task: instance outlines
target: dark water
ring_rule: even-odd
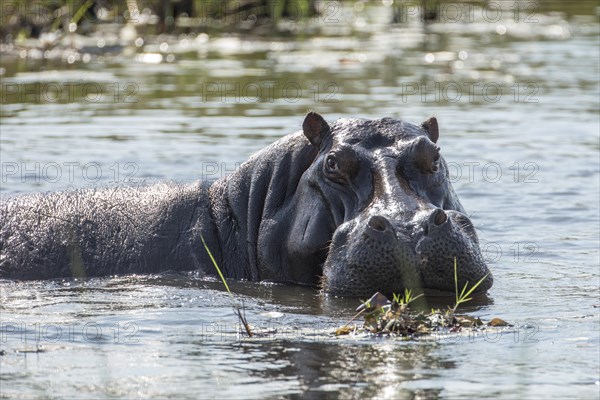
[[[240,336],[229,298],[219,282],[192,276],[132,276],[80,281],[0,283],[1,295],[0,394],[12,398],[230,398],[325,397],[413,399],[448,398],[599,398],[599,294],[599,23],[594,2],[582,2],[580,7],[536,6],[533,14],[506,11],[497,22],[473,10],[472,19],[455,24],[450,15],[424,27],[416,17],[397,27],[387,25],[390,7],[339,8],[339,22],[318,21],[325,33],[298,39],[190,36],[149,41],[135,53],[78,55],[71,63],[42,58],[32,49],[26,58],[3,56],[1,128],[2,195],[126,181],[213,178],[232,169],[258,149],[299,128],[305,111],[313,108],[330,120],[345,116],[400,117],[416,124],[434,114],[440,123],[442,151],[453,169],[454,185],[479,230],[482,244],[496,279],[487,301],[469,304],[462,311],[487,319],[499,317],[516,324],[512,331],[487,336],[443,338],[421,343],[362,337],[333,337],[330,332],[352,316],[357,300],[324,297],[312,289],[264,284],[232,283],[232,288],[244,301],[247,318],[263,336],[251,339]],[[121,40],[107,33],[91,42]],[[444,306],[445,299],[429,299],[432,306]],[[39,344],[46,351],[39,353],[14,352],[36,349]],[[345,27],[349,21],[356,31],[350,36]]]

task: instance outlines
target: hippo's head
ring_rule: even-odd
[[[390,117],[377,120],[342,119],[329,126],[319,114],[309,113],[303,124],[303,132],[313,146],[320,149],[314,161],[302,176],[297,195],[303,200],[299,204],[311,204],[296,212],[307,215],[295,219],[296,231],[302,231],[302,237],[294,239],[298,255],[312,250],[326,259],[321,265],[323,290],[329,293],[353,296],[369,296],[378,291],[388,294],[402,292],[406,288],[454,291],[454,260],[456,259],[459,286],[473,285],[489,273],[480,251],[478,240],[473,224],[465,213],[449,181],[447,166],[436,143],[439,135],[436,118],[430,118],[419,127]],[[489,274],[477,291],[485,291],[492,286],[493,278]]]

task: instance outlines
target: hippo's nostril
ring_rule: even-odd
[[[383,232],[384,231],[388,228],[389,224],[388,220],[384,217],[380,216],[373,216],[369,219],[368,223],[368,226],[372,229],[374,230]]]
[[[432,215],[434,224],[438,226],[441,225],[446,222],[447,218],[448,218],[445,212],[441,209],[437,209]]]

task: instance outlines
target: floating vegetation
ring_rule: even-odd
[[[13,39],[18,36],[25,38],[38,38],[41,34],[60,30],[73,33],[77,30],[88,31],[90,26],[111,23],[124,24],[128,23],[143,26],[146,33],[151,30],[154,34],[169,33],[186,33],[191,30],[199,30],[216,29],[226,31],[242,30],[247,31],[262,27],[272,27],[266,31],[271,32],[282,20],[297,21],[305,21],[318,14],[316,0],[190,0],[169,2],[156,0],[119,2],[111,1],[71,0],[15,0],[3,6],[0,15],[0,37],[4,39]]]
[[[473,299],[470,296],[481,283],[486,279],[487,275],[469,289],[467,282],[459,294],[458,289],[457,266],[455,258],[454,263],[455,295],[455,305],[447,310],[433,309],[429,313],[414,312],[409,305],[424,294],[413,296],[412,291],[406,289],[403,296],[394,294],[392,301],[378,291],[371,298],[364,302],[356,309],[357,313],[346,325],[335,330],[337,336],[353,333],[369,333],[381,336],[388,335],[393,337],[414,338],[439,334],[447,334],[465,331],[471,332],[486,329],[486,327],[500,327],[511,326],[501,318],[495,318],[486,323],[477,317],[456,314],[457,307]],[[362,328],[350,325],[360,315],[364,315],[364,323]]]

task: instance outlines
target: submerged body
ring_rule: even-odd
[[[448,180],[447,168],[436,144],[438,137],[437,121],[433,118],[418,126],[390,118],[376,120],[342,119],[329,126],[319,114],[311,113],[305,118],[302,131],[286,136],[254,155],[234,173],[217,181],[192,184],[163,183],[149,186],[104,188],[21,196],[6,199],[0,205],[0,278],[19,279],[42,279],[199,269],[207,273],[215,272],[201,242],[203,236],[226,277],[256,281],[265,280],[321,286],[325,292],[355,296],[368,296],[374,292],[399,293],[406,287],[454,291],[454,259],[458,260],[458,284],[475,283],[489,273],[481,255],[476,234]],[[479,288],[486,291],[493,283],[489,275]]]

